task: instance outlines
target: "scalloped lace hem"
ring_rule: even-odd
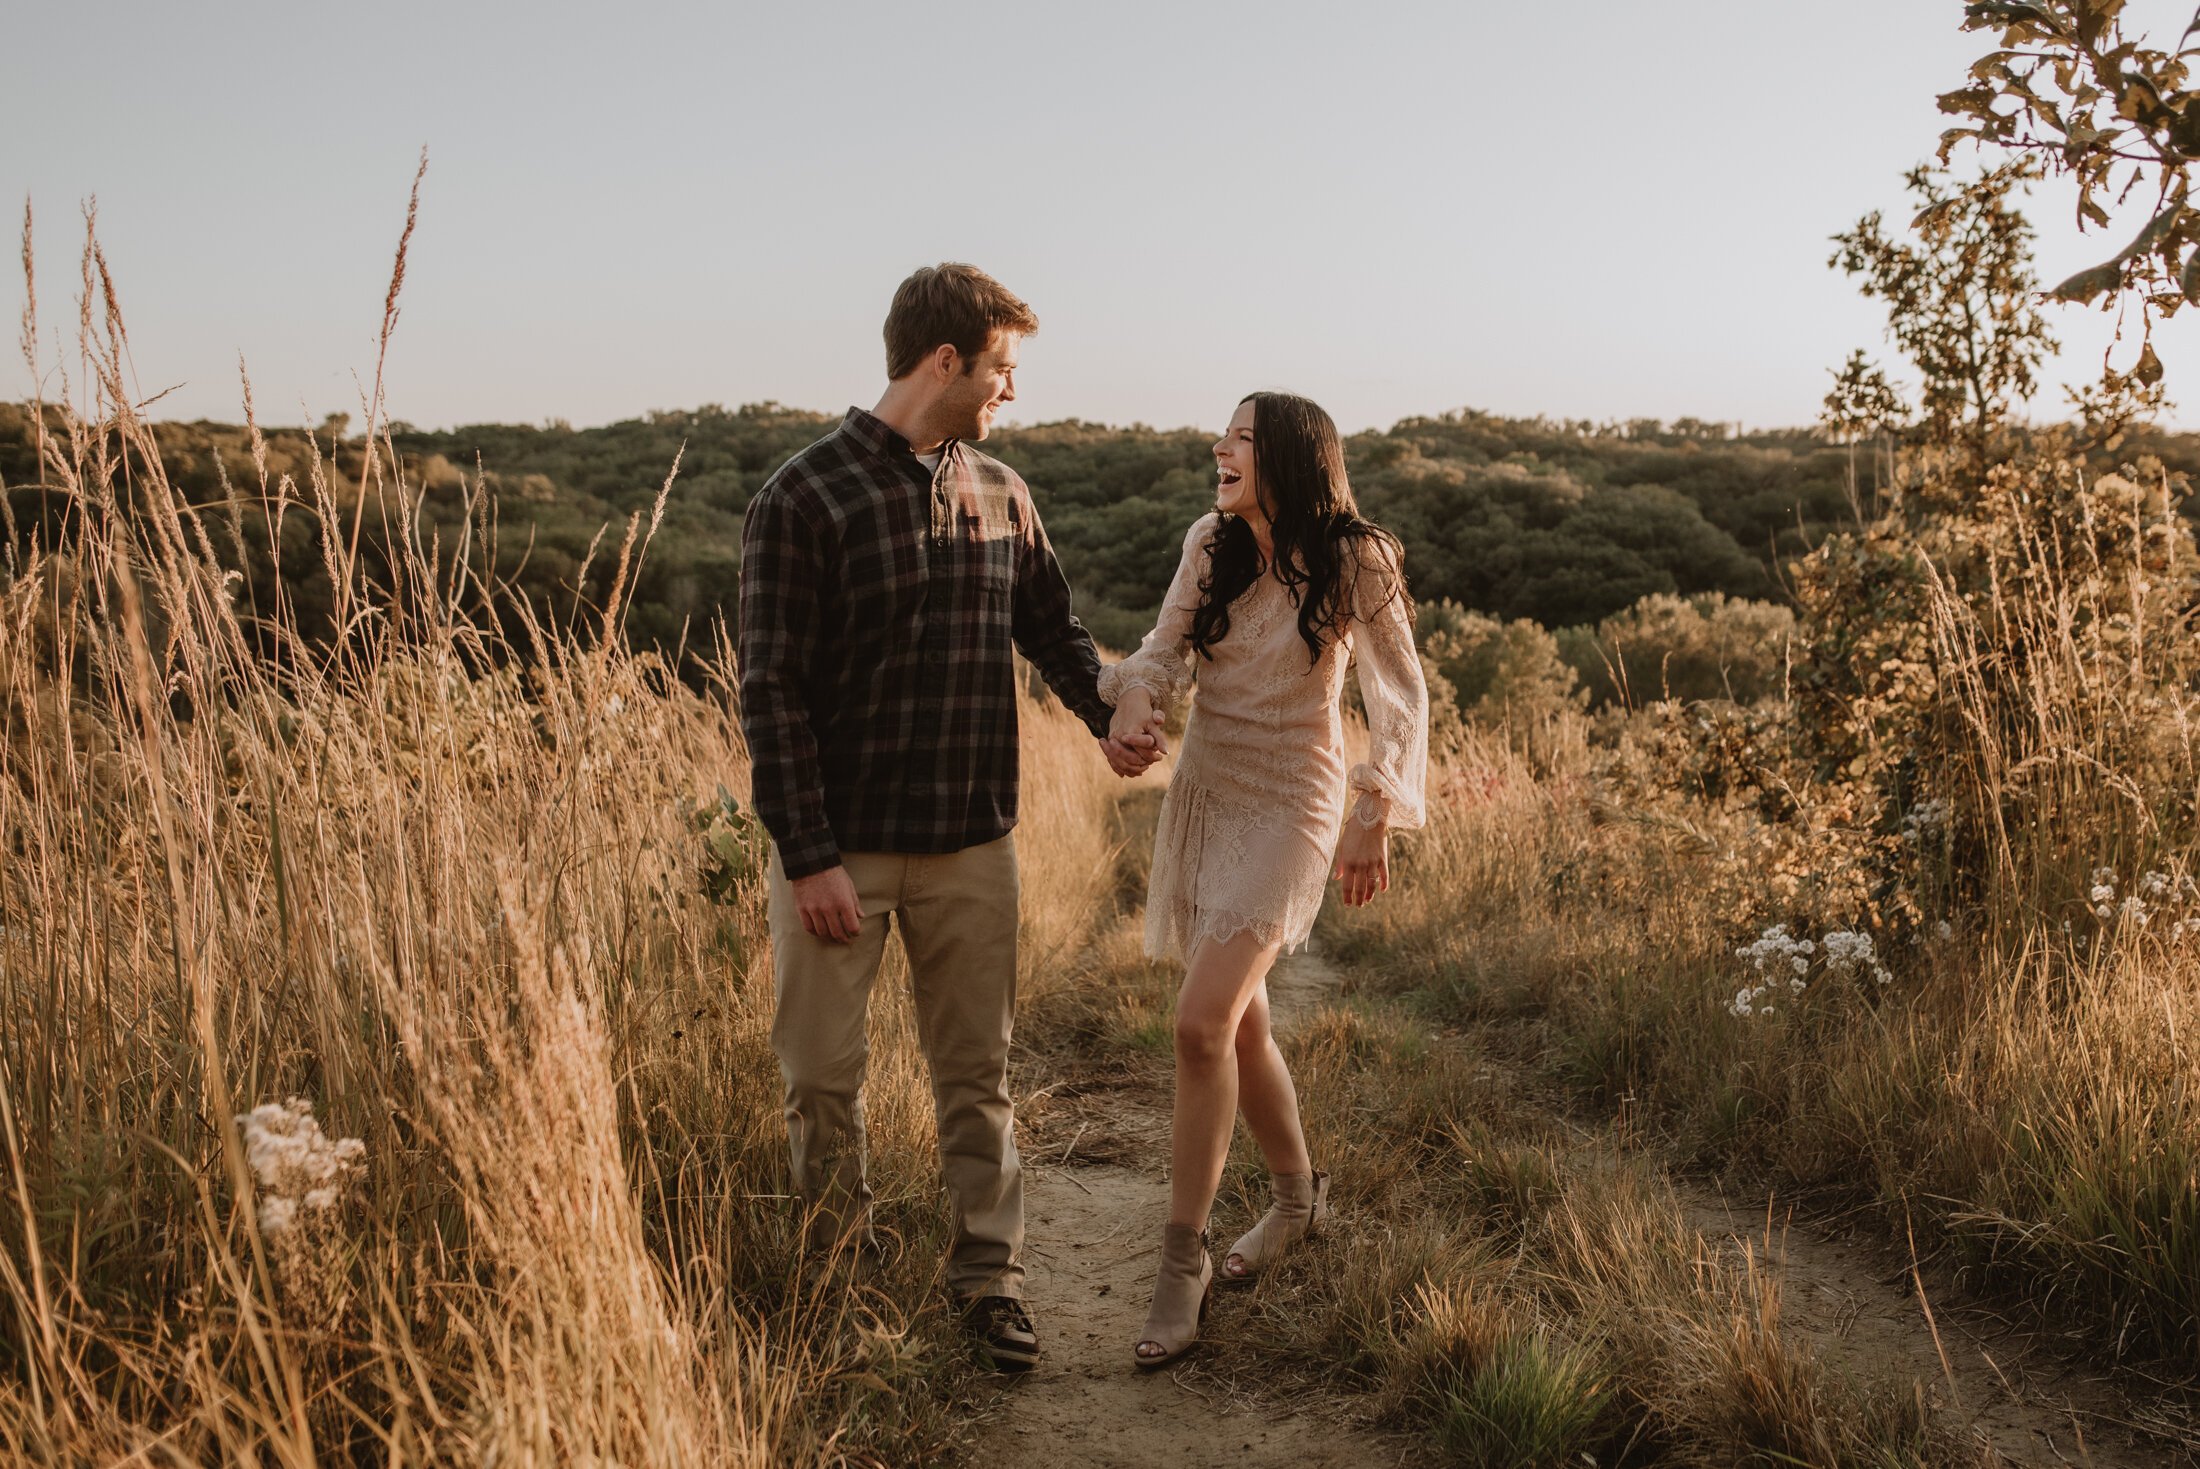
[[[1202,938],[1222,943],[1250,932],[1265,945],[1279,945],[1282,953],[1292,953],[1308,945],[1314,917],[1278,919],[1215,909],[1203,909],[1185,901],[1177,900],[1148,908],[1145,941],[1145,957],[1155,960],[1186,960]]]

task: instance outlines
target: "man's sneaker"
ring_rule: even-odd
[[[1022,1301],[1011,1297],[990,1295],[969,1299],[962,1304],[963,1322],[975,1340],[980,1355],[994,1371],[1008,1373],[1027,1372],[1038,1364],[1040,1353],[1036,1332]]]

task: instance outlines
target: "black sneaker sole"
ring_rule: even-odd
[[[1040,1361],[1040,1354],[1035,1348],[1001,1347],[980,1341],[976,1348],[978,1356],[987,1367],[996,1372],[1010,1374],[1018,1374],[1034,1370]]]

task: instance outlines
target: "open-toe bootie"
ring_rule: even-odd
[[[1318,1226],[1326,1209],[1329,1174],[1319,1170],[1309,1173],[1271,1174],[1272,1205],[1259,1222],[1232,1245],[1221,1271],[1222,1280],[1239,1284],[1253,1280],[1258,1273]]]
[[[1162,1349],[1151,1356],[1134,1350],[1134,1360],[1140,1369],[1155,1369],[1177,1359],[1193,1346],[1207,1307],[1214,1272],[1205,1231],[1171,1223],[1165,1227],[1151,1308],[1138,1345],[1154,1344]]]

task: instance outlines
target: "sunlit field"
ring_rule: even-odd
[[[774,1057],[760,834],[750,819],[725,649],[707,650],[701,691],[621,643],[619,597],[545,626],[477,574],[479,547],[375,537],[398,552],[370,566],[354,549],[361,516],[402,528],[420,493],[378,457],[367,481],[247,482],[213,511],[183,504],[121,387],[127,348],[110,297],[86,330],[82,403],[46,407],[45,480],[70,506],[64,534],[7,567],[0,609],[6,740],[0,751],[0,1125],[7,1147],[0,1441],[15,1462],[727,1463],[902,1460],[939,1436],[966,1365],[934,1273],[944,1234],[925,1087],[904,1004],[880,1005],[872,1054],[870,1131],[886,1226],[903,1246],[853,1294],[796,1275]],[[1036,702],[1026,709],[1026,991],[1041,993],[1112,888],[1104,770],[1076,721]],[[279,606],[247,604],[214,546],[275,535],[286,518],[308,519],[342,602],[337,646],[305,646]],[[623,587],[653,528],[641,518],[604,538]]]
[[[1836,370],[1819,425],[1740,440],[1696,419],[1609,424],[1454,413],[1351,436],[1354,472],[1405,544],[1433,713],[1428,827],[1394,838],[1392,888],[1368,908],[1327,910],[1277,1012],[1315,1159],[1334,1174],[1337,1217],[1290,1267],[1246,1290],[1193,1364],[1238,1408],[1285,1403],[1480,1466],[1995,1466],[1932,1312],[1943,1301],[2067,1358],[2109,1397],[2141,1384],[2158,1399],[2085,1412],[2189,1449],[2200,1333],[2200,554],[2187,502],[2200,442],[2149,427],[2166,402],[2152,331],[2200,298],[2200,211],[2186,204],[2199,113],[2180,54],[2121,43],[2115,3],[1971,5],[2003,43],[1941,109],[2012,160],[1911,173],[1907,228],[1870,213],[1837,237],[1833,264],[1886,309],[1895,380],[1860,351]],[[72,320],[45,321],[26,218],[24,350],[36,399],[0,417],[34,443],[35,479],[0,494],[0,1457],[17,1464],[899,1465],[950,1460],[1009,1409],[951,1314],[931,1095],[893,947],[871,1013],[867,1114],[880,1258],[806,1258],[786,1171],[763,871],[728,632],[739,507],[824,418],[769,402],[586,430],[486,426],[530,466],[457,463],[459,438],[392,423],[378,363],[350,420],[274,441],[240,381],[241,431],[202,423],[162,438],[136,384],[119,296],[88,219]],[[1137,947],[1160,780],[1116,781],[1085,728],[1028,679],[1022,726],[1022,937],[1012,1089],[1054,1184],[1092,1166],[1162,1187],[1177,973]],[[992,445],[1066,482],[1055,543],[1107,642],[1135,637],[1211,484],[1203,435],[1065,422]],[[1781,1231],[1862,1238],[1928,1356],[1852,1377],[1793,1320]],[[2061,416],[2027,412],[2054,300],[2126,311],[2131,342]],[[2146,182],[2123,252],[2043,289],[2018,204],[2034,186],[2103,219]],[[715,479],[682,507],[681,437],[637,512],[631,458],[693,428]],[[1242,1137],[1226,1172],[1216,1228],[1263,1206],[1265,1169]],[[1764,1211],[1761,1243],[1700,1204],[1719,1189]],[[381,324],[386,356],[406,270],[401,242]],[[1097,1204],[1128,1250],[1150,1222]]]
[[[513,638],[461,548],[415,547],[378,577],[339,560],[350,635],[333,651],[282,642],[283,609],[241,606],[209,543],[264,523],[188,509],[167,493],[142,426],[104,393],[92,414],[53,410],[48,471],[77,506],[68,541],[13,566],[0,613],[7,710],[4,905],[7,1365],[0,1434],[26,1462],[159,1461],[899,1462],[949,1440],[972,1371],[944,1311],[929,1099],[903,1003],[876,1012],[869,1118],[891,1258],[856,1285],[800,1275],[782,1168],[760,867],[722,649],[701,692],[620,645],[617,602]],[[2190,789],[2182,742],[2141,741],[2151,766],[2116,765],[2119,711],[2166,674],[2077,652],[2017,687],[2034,726],[1995,717],[1982,686],[1953,679],[1944,769],[1976,782],[1918,802],[1893,837],[1915,916],[1869,931],[1852,881],[1826,879],[1807,855],[1833,829],[1766,818],[1750,782],[1706,780],[1702,736],[1740,708],[1588,719],[1572,703],[1443,728],[1429,830],[1401,840],[1396,890],[1323,931],[1364,988],[1461,1021],[1514,1020],[1528,1060],[1695,1157],[1881,1215],[1978,1263],[1981,1289],[2016,1291],[2119,1351],[2174,1358],[2194,1322],[2191,901],[2177,808],[2139,807],[2130,794]],[[1773,1288],[1746,1268],[1700,1263],[1652,1179],[1593,1174],[1486,1126],[1506,1098],[1403,1022],[1339,1009],[1295,1039],[1314,1136],[1402,1233],[1326,1277],[1287,1340],[1337,1362],[1441,1438],[1509,1392],[1523,1431],[1598,1443],[1646,1415],[1684,1442],[1771,1413],[1779,1442],[1888,1446],[1960,1463],[1913,1409],[1835,1393],[1778,1336]],[[1167,976],[1123,950],[1119,791],[1074,719],[1038,700],[1026,706],[1024,1010],[1041,1042],[1149,1051],[1166,1034]],[[1955,872],[1949,828],[2017,800],[1965,729],[2087,750],[2089,779],[2022,790],[2062,819],[2005,826],[1983,884]],[[238,501],[343,528],[363,504],[402,521],[411,489],[385,465],[382,483],[244,486]],[[1521,1296],[1492,1253],[1533,1221],[1546,1297]],[[2095,626],[2071,585],[2031,578],[2044,601],[2000,614]],[[648,553],[642,520],[605,538],[622,565]],[[1934,635],[1976,634],[1949,596]]]

